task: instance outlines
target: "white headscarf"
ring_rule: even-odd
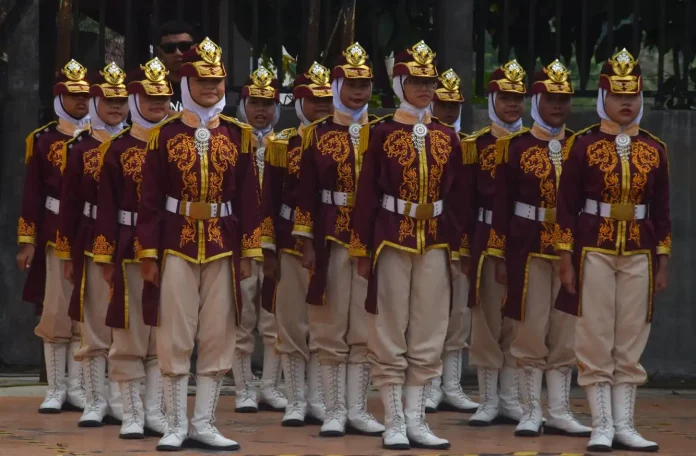
[[[599,87],[597,100],[596,105],[597,112],[601,119],[606,121],[615,123],[608,116],[605,110],[605,103],[607,92],[607,90]],[[643,95],[642,91],[640,92],[641,98],[641,105],[640,110],[638,114],[631,124],[639,125],[643,115],[644,111],[643,99]],[[621,126],[622,131],[626,126]]]
[[[102,120],[98,114],[97,108],[99,104],[102,97],[101,96],[91,97],[89,104],[89,116],[91,120],[91,126],[93,130],[103,130],[108,132],[111,136],[118,134],[126,125],[124,121],[121,121],[118,125],[114,126],[108,125]]]
[[[294,105],[296,114],[301,121],[302,125],[307,126],[311,124],[311,123],[304,113],[303,110],[303,98],[299,98],[295,100],[295,104]]]
[[[399,109],[413,114],[420,122],[429,111],[429,107],[422,108],[418,108],[409,103],[406,99],[403,86],[404,82],[408,76],[406,75],[398,75],[393,77],[393,89],[400,101]]]
[[[76,131],[85,128],[90,122],[90,114],[86,115],[80,119],[77,119],[73,117],[64,109],[62,101],[62,95],[58,95],[54,97],[54,112],[59,118],[64,120],[76,126]]]
[[[452,125],[455,130],[456,133],[459,133],[461,128],[461,119],[462,107],[462,103],[459,103],[459,112],[458,116],[456,120]],[[434,105],[435,101],[433,101],[429,106],[429,107],[431,114],[434,114]]]
[[[539,112],[539,108],[538,108],[540,100],[542,93],[538,93],[533,95],[532,100],[532,112],[531,114],[533,119],[537,124],[545,129],[550,132],[552,136],[557,136],[563,129],[565,125],[558,127],[554,128],[547,124],[542,117]]]
[[[132,122],[148,130],[154,128],[158,124],[163,121],[168,117],[166,116],[159,122],[154,123],[149,121],[144,118],[139,108],[139,97],[142,95],[136,94],[130,94],[128,100],[131,117]]]
[[[201,125],[206,125],[210,120],[214,118],[222,112],[226,104],[226,97],[224,96],[214,105],[210,107],[203,107],[194,101],[190,93],[188,83],[188,76],[183,76],[180,83],[182,95],[182,102],[184,109],[196,113],[201,121]]]
[[[261,129],[253,128],[253,132],[256,137],[260,140],[266,135],[272,131],[274,126],[278,123],[280,116],[280,111],[279,104],[275,102],[275,108],[274,115],[273,119],[269,125]],[[246,106],[248,102],[248,97],[242,99],[237,108],[237,117],[243,122],[249,124],[248,118],[246,112]]]
[[[368,109],[369,102],[367,103],[361,108],[357,109],[351,109],[344,105],[341,99],[340,95],[345,79],[346,78],[338,78],[333,80],[331,85],[333,97],[333,104],[335,109],[352,117],[353,122],[357,122],[360,118]]]
[[[503,122],[498,116],[495,110],[495,103],[497,95],[497,90],[488,95],[488,109],[489,119],[496,124],[510,132],[515,132],[519,131],[522,127],[522,118],[518,119],[515,123],[509,124]]]

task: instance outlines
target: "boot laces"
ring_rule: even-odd
[[[99,371],[99,367],[97,361],[95,357],[90,357],[92,358],[88,358],[88,367],[87,372],[89,388],[91,395],[91,400],[89,404],[88,411],[97,411],[99,408],[99,400],[101,387],[98,381]]]
[[[598,391],[597,399],[599,403],[600,407],[600,419],[599,426],[594,428],[598,432],[602,435],[608,435],[611,433],[612,429],[609,418],[606,413],[607,407],[612,407],[607,396],[607,392],[609,389],[602,386],[607,384],[603,384],[599,386]]]
[[[396,385],[390,385],[389,390],[389,405],[391,409],[392,418],[392,426],[388,430],[388,436],[392,437],[400,434],[405,436],[405,422],[399,409],[398,405],[401,400],[401,396]]]
[[[482,398],[483,400],[478,409],[477,412],[481,412],[485,413],[489,412],[491,395],[490,389],[491,377],[491,373],[490,369],[485,368],[483,369],[484,375],[484,383],[483,381],[484,386]]]
[[[139,399],[139,393],[136,388],[134,384],[129,383],[127,387],[128,395],[127,399],[129,403],[129,405],[131,412],[131,417],[128,424],[134,424],[142,425],[137,412],[136,407],[136,400]]]
[[[242,377],[243,387],[239,394],[243,400],[253,399],[252,390],[253,373],[249,370],[247,372],[247,355],[239,351],[237,351],[238,360],[242,367]]]
[[[215,434],[219,434],[218,429],[213,425],[216,421],[215,410],[216,410],[219,398],[221,384],[222,384],[222,376],[216,376],[212,377],[213,381],[213,390],[209,401],[207,413],[207,419],[206,425],[210,431]]]
[[[522,403],[524,413],[522,421],[525,423],[535,420],[538,409],[534,406],[539,399],[536,397],[533,388],[533,369],[529,368],[523,368],[523,381],[525,385],[527,400]]]
[[[48,389],[46,397],[48,399],[59,399],[58,384],[58,371],[57,352],[54,347],[51,351],[51,356],[50,361],[53,380],[53,388]]]

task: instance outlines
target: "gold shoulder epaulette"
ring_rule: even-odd
[[[302,136],[302,148],[303,152],[311,143],[316,136],[316,128],[326,122],[333,116],[329,115],[315,121],[308,125],[303,129]]]
[[[578,131],[573,134],[568,139],[565,144],[562,153],[562,159],[563,161],[567,160],[570,151],[576,139],[581,136],[588,132],[594,128],[599,126],[599,124],[594,124],[586,128]]]
[[[640,132],[646,135],[657,142],[661,145],[662,145],[666,152],[667,148],[667,145],[658,137],[654,135],[648,131],[643,129],[639,129]]]
[[[60,170],[62,175],[67,165],[67,152],[75,143],[79,141],[84,137],[90,135],[90,131],[89,127],[79,131],[71,138],[64,143],[61,152],[61,165]]]
[[[26,145],[25,156],[25,163],[27,165],[33,154],[33,150],[35,139],[39,137],[42,134],[50,131],[56,127],[58,123],[57,121],[53,121],[33,131],[27,136],[25,141]]]
[[[358,154],[363,154],[367,149],[369,145],[370,130],[375,126],[382,123],[390,120],[394,116],[391,114],[380,117],[376,116],[366,124],[361,127],[360,133],[358,149]]]
[[[522,135],[528,132],[528,129],[523,128],[518,131],[502,137],[496,140],[496,164],[508,163],[509,159],[509,147],[510,141],[514,138]]]
[[[155,149],[159,147],[158,142],[160,131],[163,126],[168,124],[182,117],[182,113],[178,113],[164,120],[151,129],[147,145],[147,149],[150,150]]]
[[[454,129],[454,126],[450,124],[446,123],[438,118],[433,116],[431,116],[431,120],[436,123],[452,129]]]
[[[103,142],[99,147],[100,155],[100,162],[99,167],[102,168],[103,164],[106,153],[113,142],[121,138],[129,132],[131,128],[130,125],[122,130],[114,136],[108,140]]]
[[[251,142],[253,134],[253,128],[252,126],[240,121],[236,118],[220,114],[220,119],[236,126],[241,130],[241,143],[242,153],[249,153],[251,149]]]
[[[463,157],[463,163],[468,165],[478,162],[478,152],[476,144],[476,140],[481,136],[490,132],[490,126],[486,127],[473,133],[472,134],[461,140],[461,145]]]
[[[273,135],[269,140],[265,155],[265,161],[274,167],[287,168],[287,152],[289,140],[297,135],[297,129],[293,128],[289,128]]]

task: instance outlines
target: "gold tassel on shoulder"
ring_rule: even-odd
[[[509,147],[511,136],[507,136],[496,141],[496,165],[499,165],[503,163],[507,163],[509,160]]]
[[[150,150],[154,150],[158,149],[159,145],[158,142],[160,131],[160,125],[153,127],[150,132],[147,144],[147,149]]]
[[[67,154],[68,144],[72,143],[72,138],[71,140],[64,142],[64,143],[61,150],[61,165],[60,169],[62,175],[63,174],[66,168],[67,164]]]
[[[460,143],[462,146],[463,162],[466,165],[470,165],[478,162],[478,153],[475,138],[470,137]]]
[[[272,166],[282,168],[287,168],[287,154],[288,144],[287,140],[275,140],[270,143],[267,147],[265,157],[265,161]]]
[[[57,125],[57,121],[53,121],[33,131],[26,137],[25,144],[25,164],[28,164],[30,160],[33,155],[33,151],[35,142],[36,135],[52,125]]]

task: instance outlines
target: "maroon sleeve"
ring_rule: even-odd
[[[275,166],[270,159],[270,154],[267,153],[261,195],[261,209],[262,231],[261,236],[262,248],[272,250],[276,250],[276,243],[274,226],[273,221],[280,212],[283,181],[286,172],[286,168],[279,166]]]
[[[148,150],[142,171],[141,194],[138,211],[138,220],[136,228],[137,237],[142,247],[137,254],[137,259],[150,258],[158,258],[160,247],[160,238],[162,234],[161,226],[164,216],[167,182],[166,153],[166,142],[159,140],[159,147]]]
[[[25,177],[22,197],[20,218],[18,224],[18,244],[36,244],[37,232],[38,228],[41,223],[46,195],[45,196],[42,183],[43,179],[41,169],[41,163],[42,157],[40,153],[37,149],[37,144],[32,144],[33,152],[27,164],[27,172]]]
[[[460,142],[458,137],[453,135],[452,144],[452,149],[449,160],[447,165],[446,172],[452,176],[452,183],[444,201],[447,220],[447,235],[452,259],[458,259],[460,256],[461,243],[463,235],[471,217],[471,205],[466,203],[470,193],[471,177],[467,174],[471,171],[465,167],[461,159],[462,155]]]
[[[656,236],[658,242],[657,251],[657,255],[670,255],[671,251],[671,217],[669,179],[669,166],[666,146],[664,146],[660,153],[660,164],[656,171],[654,187],[654,193],[650,208],[650,217],[655,228]]]
[[[368,256],[373,246],[374,225],[380,205],[380,200],[383,193],[379,186],[380,166],[380,158],[383,152],[383,136],[377,128],[371,132],[368,147],[363,156],[363,160],[358,182],[356,199],[352,219],[353,229],[350,254],[354,256]],[[370,128],[369,124],[362,128]]]
[[[67,143],[68,153],[67,165],[63,172],[62,183],[62,188],[60,201],[59,224],[57,236],[61,241],[57,240],[55,253],[57,257],[65,259],[71,258],[70,248],[74,243],[83,210],[84,200],[81,183],[83,172],[83,163],[81,150],[73,145],[70,151],[72,143]]]
[[[104,157],[100,175],[98,191],[98,208],[95,233],[95,240],[101,235],[109,245],[115,245],[118,239],[118,216],[119,204],[118,197],[119,193],[118,189],[122,186],[123,176],[122,172],[115,148],[112,145],[106,152]],[[113,260],[112,255],[98,255],[94,254],[94,261],[98,263],[111,263]]]
[[[585,151],[582,145],[574,141],[575,137],[571,137],[566,145],[569,149],[563,163],[557,198],[557,221],[554,233],[554,243],[557,251],[567,251],[574,252],[575,232],[578,215],[583,206],[583,173],[585,169]]]
[[[501,158],[496,166],[495,183],[495,194],[493,204],[493,212],[492,221],[487,248],[487,253],[501,258],[505,257],[506,246],[508,235],[510,219],[512,216],[514,207],[515,193],[519,177],[519,156],[515,150],[515,140],[510,140],[505,144],[501,144]]]
[[[300,178],[295,219],[292,235],[296,236],[314,238],[314,217],[317,212],[319,201],[318,195],[319,187],[318,171],[314,160],[315,146],[315,141],[302,152],[302,157],[300,165]]]
[[[240,218],[240,223],[242,238],[242,245],[241,258],[262,256],[260,234],[259,185],[258,179],[255,172],[255,161],[250,153],[242,152],[239,156],[235,169],[236,175],[235,177],[237,185],[233,203],[233,210],[237,213]],[[255,197],[250,199],[248,195],[255,195]],[[254,235],[259,232],[259,236]]]

